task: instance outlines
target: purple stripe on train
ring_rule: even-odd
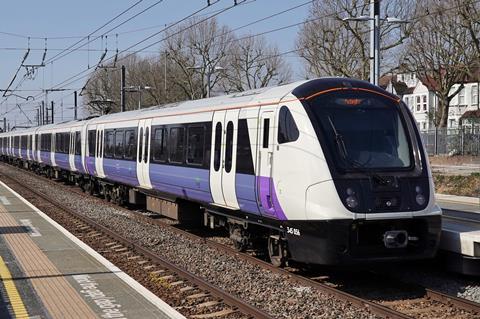
[[[238,203],[241,210],[246,212],[255,214],[259,215],[260,211],[258,207],[255,190],[255,182],[256,180],[254,175],[242,174],[236,174],[235,179],[235,190]]]
[[[136,165],[136,161],[132,161],[113,159],[109,159],[103,158],[103,166],[104,172],[107,178],[111,180],[131,186],[138,186],[139,182],[137,176]]]
[[[69,154],[58,153],[54,153],[55,162],[56,166],[66,170],[70,170],[69,155]]]
[[[210,190],[209,179],[209,170],[205,169],[166,165],[150,163],[150,181],[154,189],[159,191],[177,195],[187,199],[193,199],[208,203],[213,201]]]
[[[85,173],[85,171],[82,164],[82,159],[80,155],[75,155],[74,157],[74,161],[75,169],[80,173]]]
[[[85,160],[86,162],[87,173],[93,176],[97,175],[96,174],[95,163],[95,157],[91,156],[87,156]]]
[[[259,185],[260,198],[260,202],[262,207],[262,211],[268,215],[278,218],[280,220],[288,220],[278,200],[276,193],[275,186],[272,179],[269,177],[258,176],[257,179],[257,185]]]
[[[51,158],[50,154],[51,154],[50,152],[42,151],[40,152],[40,156],[42,163],[44,163],[50,165],[51,165]]]

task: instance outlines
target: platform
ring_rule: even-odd
[[[1,279],[0,290],[0,318],[139,318],[184,318],[183,316],[126,274],[105,259],[6,186],[0,182],[0,275]]]
[[[449,198],[439,198],[437,201],[442,208],[443,213],[442,226],[442,234],[440,246],[445,264],[450,270],[469,275],[480,276],[480,207],[473,198],[463,198],[454,196]]]

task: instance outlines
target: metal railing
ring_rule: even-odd
[[[422,140],[429,155],[480,155],[480,127],[449,128],[437,128],[429,130],[425,130],[420,132]]]

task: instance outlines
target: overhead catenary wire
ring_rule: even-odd
[[[121,51],[120,54],[146,41],[172,27],[184,21],[189,19],[199,13],[205,10],[210,6],[207,5],[197,10],[183,18],[168,26],[161,30],[138,42],[126,49]],[[52,87],[52,88],[56,88],[74,78],[84,73],[89,71],[92,67],[89,66],[86,70],[82,71],[62,82]],[[2,116],[7,114],[13,110],[13,108],[2,113]],[[130,55],[140,52],[142,50],[134,50]],[[33,97],[36,99],[44,94],[40,93]],[[235,6],[229,6],[227,9],[228,10]],[[220,1],[218,0],[211,4],[215,4]],[[72,81],[72,83],[78,81],[78,78],[76,81]],[[123,59],[129,56],[127,56],[121,58]],[[113,57],[111,57],[106,60],[109,60]],[[212,17],[211,15],[207,20]],[[86,77],[84,76],[79,79]],[[222,12],[226,10],[224,9]],[[219,14],[214,14],[217,15]]]
[[[75,46],[94,34],[103,28],[117,19],[121,16],[129,11],[145,0],[139,0],[133,4],[114,17],[109,20],[101,26],[97,28],[86,36],[83,37],[78,41],[68,47],[63,51],[57,54],[48,60],[46,63],[50,62],[63,53],[71,49]]]
[[[82,48],[100,38],[106,36],[108,37],[108,33],[116,29],[132,20],[142,14],[156,6],[164,1],[165,0],[159,0],[134,15],[130,17],[124,21],[113,27],[99,36],[93,37],[93,39],[88,38],[88,42],[81,45],[76,48],[74,48],[62,55],[61,54],[57,54],[58,58],[57,58],[53,61],[56,61],[74,52],[78,49]],[[92,35],[91,33],[90,36]]]
[[[330,14],[320,17],[313,19],[309,19],[299,23],[296,23],[281,27],[265,31],[257,34],[251,35],[244,37],[245,38],[258,36],[274,32],[277,32],[281,30],[294,27],[314,21],[319,19],[328,17],[329,16],[341,13],[342,12],[335,12]],[[69,81],[80,75],[88,71],[87,69],[72,77],[71,77],[55,86],[60,86],[68,81],[68,84],[73,83],[84,78],[92,73],[87,74],[76,79],[72,81]],[[429,15],[436,14],[440,14],[440,12],[430,12],[422,16],[418,16],[409,20],[412,22],[416,20],[419,20]],[[293,49],[295,50],[290,50],[286,52],[279,53],[272,56],[280,56],[289,54],[300,51],[298,49]],[[447,10],[453,10],[459,8],[464,4],[462,4],[446,9]],[[140,52],[143,49],[139,49],[141,50],[130,51],[132,54]],[[163,40],[161,40],[148,46],[149,47],[154,45]],[[243,39],[241,37],[240,39],[236,39],[236,41]],[[126,51],[123,49],[122,53]],[[473,3],[479,2],[478,0]],[[445,13],[445,10],[441,11]],[[268,56],[264,59],[269,58]]]

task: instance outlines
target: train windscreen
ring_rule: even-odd
[[[343,90],[317,96],[308,103],[322,133],[325,143],[336,160],[337,165],[346,170],[367,169],[387,169],[400,168],[405,169],[411,166],[413,161],[411,148],[404,122],[398,103],[387,97],[369,92]]]

